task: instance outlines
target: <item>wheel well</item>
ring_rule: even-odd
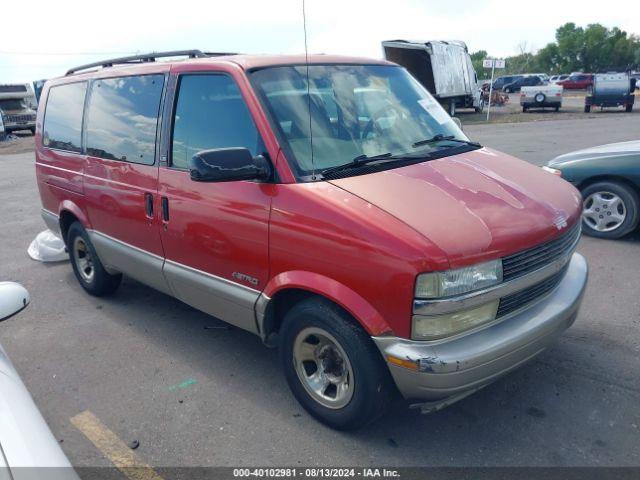
[[[270,300],[265,313],[265,317],[263,323],[263,337],[268,344],[272,343],[273,336],[279,332],[283,319],[291,308],[299,302],[305,299],[319,295],[304,289],[291,288],[278,291]]]
[[[66,244],[67,239],[67,235],[69,228],[74,222],[79,221],[77,217],[74,214],[67,210],[63,210],[60,214],[59,222],[60,226],[60,229],[63,240]]]
[[[576,186],[581,190],[595,183],[603,181],[607,181],[611,182],[620,183],[630,188],[637,193],[640,194],[640,187],[636,185],[627,179],[623,177],[619,177],[614,175],[599,175],[601,176],[589,177],[588,179],[584,180]]]

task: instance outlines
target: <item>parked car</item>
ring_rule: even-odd
[[[519,92],[522,87],[543,85],[544,83],[540,77],[532,75],[528,75],[517,79],[514,82],[507,84],[502,88],[505,93],[510,93]]]
[[[571,74],[567,79],[556,82],[558,85],[562,85],[564,89],[586,89],[590,88],[593,84],[593,74]]]
[[[590,112],[592,106],[598,106],[602,108],[623,106],[628,113],[632,112],[635,99],[634,91],[635,89],[635,82],[627,71],[620,73],[610,73],[596,74],[590,94],[585,97],[585,105],[584,110],[586,113]]]
[[[577,151],[559,156],[549,162],[546,169],[561,176],[582,191],[583,201],[582,226],[585,233],[595,237],[615,239],[624,236],[637,228],[640,215],[640,140],[600,146]]]
[[[509,75],[507,76],[501,76],[495,79],[493,83],[492,89],[497,91],[502,90],[504,86],[510,84],[523,77],[523,75]]]
[[[266,344],[279,347],[282,368],[293,394],[310,414],[336,429],[358,428],[381,415],[397,391],[426,411],[441,408],[470,394],[533,357],[575,320],[587,280],[585,259],[574,251],[580,235],[580,193],[568,183],[524,162],[471,142],[441,106],[405,69],[388,61],[323,55],[245,56],[209,56],[199,51],[186,51],[187,60],[156,61],[177,52],[129,57],[76,68],[45,84],[37,116],[36,169],[45,223],[66,241],[73,269],[81,286],[91,295],[112,294],[125,274],[212,315],[260,336]]]
[[[556,82],[562,81],[569,78],[569,75],[563,74],[559,75],[557,75],[551,76],[549,82],[553,84],[558,83]]]
[[[0,453],[0,470],[2,478],[57,479],[78,479],[70,464],[50,430],[3,348],[0,345]],[[0,282],[0,322],[7,320],[24,309],[29,304],[29,294],[22,285],[12,282]]]
[[[484,101],[481,94],[479,82],[466,44],[461,41],[443,41],[439,40],[419,41],[394,40],[382,42],[385,58],[406,68],[447,110],[450,116],[454,116],[457,108],[472,108],[477,112],[482,112],[484,107]]]
[[[536,76],[540,78],[545,84],[550,82],[550,78],[548,74],[544,73],[528,73],[530,74],[526,74],[526,76]]]
[[[543,109],[548,107],[553,108],[558,112],[562,104],[562,94],[563,90],[562,86],[550,84],[549,85],[527,86],[521,87],[520,103],[524,112],[526,112],[532,108],[541,108]]]

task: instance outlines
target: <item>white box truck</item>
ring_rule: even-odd
[[[438,40],[422,41],[393,40],[381,42],[385,58],[406,68],[445,108],[453,118],[457,108],[473,108],[480,113],[484,107],[484,101],[481,94],[477,76],[465,43],[461,41],[442,41]]]

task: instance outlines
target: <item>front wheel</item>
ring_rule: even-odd
[[[388,368],[369,335],[341,308],[321,298],[309,298],[298,303],[286,314],[280,333],[280,359],[288,384],[299,403],[315,418],[333,428],[341,430],[357,429],[375,420],[385,412],[389,405],[394,391]]]
[[[122,274],[109,274],[102,264],[94,248],[86,231],[79,222],[74,222],[69,228],[67,236],[67,245],[73,270],[76,277],[83,288],[90,294],[96,296],[103,296],[113,293],[121,283]]]
[[[614,239],[619,238],[634,230],[638,226],[639,206],[638,194],[628,186],[617,182],[598,182],[588,186],[582,190],[583,202],[582,224],[585,234],[600,238]]]

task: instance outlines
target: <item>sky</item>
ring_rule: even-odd
[[[63,75],[67,68],[107,58],[151,51],[190,49],[252,53],[300,53],[304,51],[302,0],[191,0],[143,2],[112,0],[107,2],[60,0],[30,0],[23,9],[16,3],[3,11],[3,19],[0,23],[0,83],[23,82]],[[636,0],[610,0],[594,9],[585,1],[536,0],[517,2],[496,0],[306,0],[307,38],[309,52],[356,55],[377,58],[382,56],[380,41],[389,39],[464,40],[472,52],[483,49],[496,57],[514,55],[523,47],[528,51],[534,51],[553,41],[556,27],[570,21],[583,26],[597,22],[609,27],[617,26],[630,33],[640,34],[640,16],[630,11],[639,7]],[[10,10],[15,8],[15,22]]]

